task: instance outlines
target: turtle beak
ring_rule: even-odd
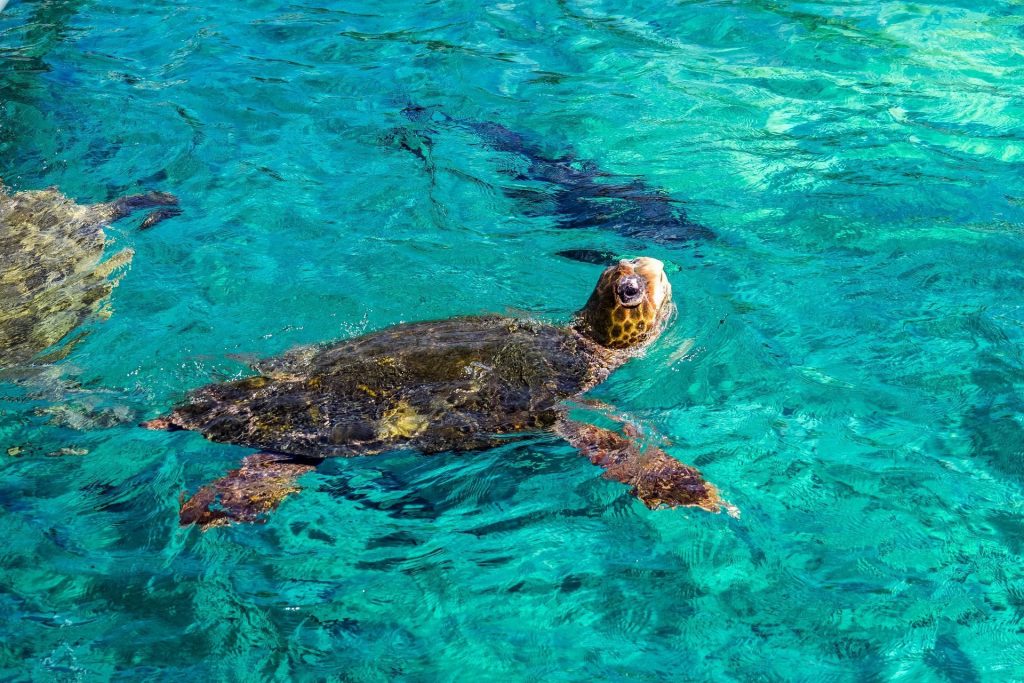
[[[645,280],[649,297],[656,310],[660,310],[671,298],[671,286],[665,274],[664,264],[660,260],[648,257],[640,257],[628,262],[632,267],[634,272]]]

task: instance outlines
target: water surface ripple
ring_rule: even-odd
[[[1023,681],[1024,293],[1024,5],[1009,0],[856,2],[532,0],[350,3],[16,0],[0,14],[0,177],[15,190],[55,185],[84,203],[150,187],[176,192],[186,214],[140,234],[127,219],[109,233],[137,256],[112,297],[112,318],[87,325],[88,336],[58,368],[27,384],[0,383],[0,680],[616,680]],[[401,454],[328,463],[264,525],[199,532],[176,527],[177,497],[235,465],[247,450],[134,428],[201,383],[244,373],[234,354],[267,355],[404,321],[511,310],[562,321],[585,301],[599,269],[555,255],[570,248],[656,256],[669,264],[680,317],[651,353],[620,371],[594,394],[668,437],[672,454],[700,468],[744,514],[739,520],[692,511],[650,513],[566,446],[547,438],[471,456]],[[453,127],[433,136],[429,164],[387,141],[410,104],[528,132],[552,159],[568,153],[663,190],[718,237],[693,249],[597,229],[567,230],[524,197],[513,172],[524,160]],[[86,456],[45,457],[62,448],[87,449]]]

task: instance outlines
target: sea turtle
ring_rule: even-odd
[[[88,316],[98,311],[116,283],[110,275],[131,261],[132,249],[124,249],[104,260],[105,236],[103,226],[142,208],[162,207],[148,216],[140,227],[145,229],[176,213],[177,200],[173,195],[156,192],[124,197],[108,203],[79,205],[54,188],[9,193],[0,184],[0,347],[0,368],[19,366],[37,359],[37,354],[61,341]],[[70,345],[64,345],[63,352],[70,350]]]
[[[636,428],[622,420],[624,434],[569,418],[572,403],[658,337],[674,310],[662,262],[649,257],[621,261],[604,270],[589,300],[568,325],[558,326],[530,320],[488,315],[404,324],[327,346],[302,348],[255,365],[258,375],[199,388],[169,414],[142,424],[150,429],[195,430],[211,440],[263,449],[243,459],[241,467],[200,490],[180,507],[181,524],[220,525],[232,520],[256,521],[298,488],[294,480],[327,457],[372,454],[403,448],[429,453],[483,449],[543,431],[552,431],[574,445],[610,478],[631,485],[632,493],[652,509],[661,506],[696,506],[712,511],[728,508],[714,486],[704,481],[698,471],[672,458],[656,446],[643,444]]]
[[[616,232],[626,237],[667,245],[695,244],[716,237],[711,229],[690,219],[683,207],[663,190],[636,178],[624,178],[601,170],[595,163],[568,155],[552,157],[526,135],[515,132],[498,123],[455,118],[435,110],[411,105],[402,111],[411,124],[393,129],[383,136],[386,142],[411,152],[422,160],[431,176],[435,174],[432,136],[443,130],[468,132],[494,151],[518,156],[523,163],[510,165],[503,171],[520,185],[501,188],[505,194],[525,201],[527,214],[552,214],[560,228],[600,228]],[[611,257],[608,252],[588,249],[573,249],[559,252],[561,256],[590,263],[608,263]]]

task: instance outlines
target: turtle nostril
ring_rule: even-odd
[[[623,279],[619,284],[617,291],[619,297],[622,303],[626,305],[632,305],[637,304],[642,297],[643,288],[638,277],[632,276]]]

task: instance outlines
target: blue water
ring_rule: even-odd
[[[136,249],[133,265],[112,295],[110,320],[89,322],[85,341],[40,379],[0,387],[0,680],[659,681],[1024,681],[1024,129],[1024,5],[1009,1],[852,2],[539,0],[340,3],[16,0],[0,14],[0,178],[16,191],[54,185],[84,203],[150,187],[178,194],[185,214],[141,234],[129,218],[108,231],[115,244]],[[672,441],[671,454],[701,469],[743,513],[739,519],[692,510],[650,512],[565,445],[548,438],[473,455],[398,454],[326,463],[266,524],[200,531],[177,527],[178,497],[232,468],[249,450],[134,428],[201,384],[246,372],[236,355],[266,355],[412,320],[506,310],[562,322],[585,301],[600,268],[554,255],[568,248],[651,255],[666,261],[680,315],[654,348],[593,393]],[[598,229],[567,230],[506,192],[519,159],[457,129],[437,132],[430,165],[385,141],[410,103],[526,132],[552,156],[569,154],[664,190],[718,237],[691,248],[630,239]],[[64,447],[88,454],[46,457]]]

